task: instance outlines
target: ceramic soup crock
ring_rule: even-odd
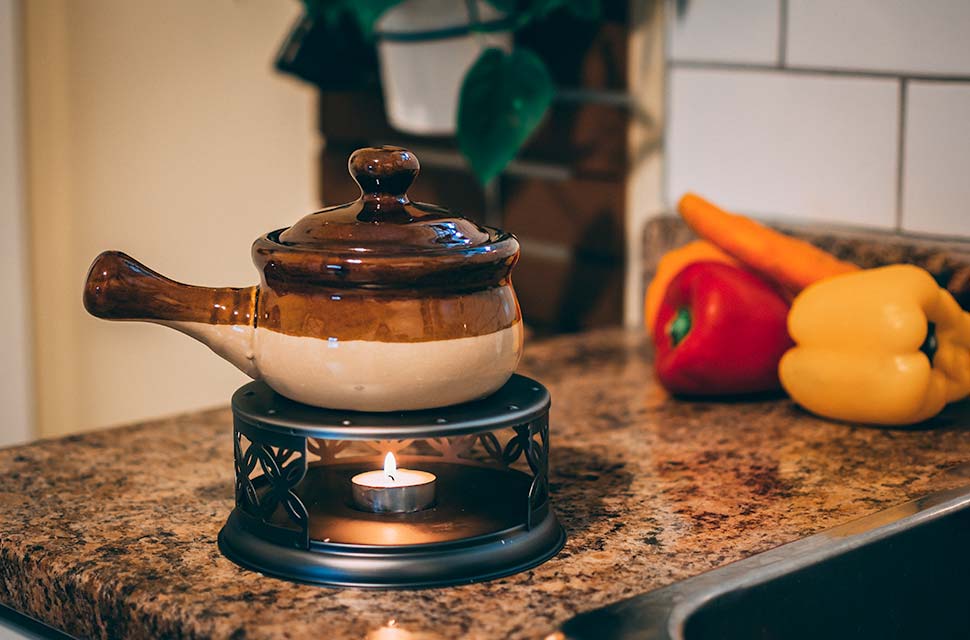
[[[357,150],[348,165],[363,194],[357,201],[312,213],[288,228],[270,232],[254,241],[251,254],[261,277],[258,287],[214,288],[185,285],[163,277],[122,253],[109,250],[96,258],[88,274],[84,294],[84,306],[94,316],[114,320],[140,320],[166,325],[196,338],[251,377],[263,380],[278,393],[299,402],[327,408],[369,411],[415,410],[456,404],[486,396],[505,384],[518,364],[523,346],[523,326],[509,273],[518,259],[519,245],[513,235],[479,225],[436,206],[409,201],[405,192],[419,171],[418,159],[406,149],[386,147]]]

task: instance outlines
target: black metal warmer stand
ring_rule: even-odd
[[[235,474],[235,506],[219,536],[219,548],[226,557],[244,567],[281,578],[336,587],[419,588],[464,584],[506,576],[537,566],[557,554],[565,542],[565,533],[549,504],[548,472],[550,394],[539,382],[516,374],[498,392],[482,400],[440,409],[390,413],[366,413],[315,408],[290,401],[260,382],[249,383],[233,394]],[[400,467],[433,473],[436,477],[436,502],[430,507],[410,513],[373,513],[354,504],[351,479],[358,473],[380,469],[387,452],[394,454]]]

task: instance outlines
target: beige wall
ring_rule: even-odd
[[[15,0],[0,0],[0,289],[5,295],[5,327],[0,339],[0,401],[4,416],[0,423],[0,447],[27,440],[33,435],[29,324],[29,280],[27,276],[27,240],[23,177],[21,67],[19,3]]]
[[[191,339],[161,327],[134,323],[109,323],[88,317],[81,306],[81,284],[90,261],[101,249],[121,249],[173,279],[199,284],[244,286],[255,283],[257,275],[249,260],[249,245],[259,233],[288,224],[314,207],[314,160],[318,143],[314,130],[312,91],[272,71],[274,52],[300,9],[297,2],[282,0],[31,0],[25,3],[28,167],[28,200],[32,238],[37,413],[40,435],[54,435],[226,403],[232,390],[246,379],[242,374]]]

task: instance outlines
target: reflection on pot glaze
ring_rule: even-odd
[[[326,288],[323,293],[279,295],[265,282],[260,289],[257,314],[259,327],[293,336],[307,336],[325,339],[364,340],[387,342],[418,342],[478,336],[506,329],[521,320],[514,291],[509,284],[463,293],[431,292],[422,297],[391,291],[366,291]]]
[[[105,252],[91,265],[83,299],[88,312],[105,319],[150,321],[169,326],[198,339],[252,377],[265,379],[277,392],[300,402],[331,408],[382,411],[428,408],[473,400],[495,391],[511,376],[521,355],[523,335],[520,312],[509,275],[518,257],[518,242],[509,234],[477,225],[434,206],[409,202],[405,191],[418,171],[417,159],[404,149],[361,149],[350,158],[351,171],[363,190],[358,201],[311,214],[287,230],[273,231],[255,240],[252,257],[262,276],[259,287],[231,288],[195,287],[171,281],[120,252]]]

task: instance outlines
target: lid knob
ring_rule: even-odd
[[[358,149],[350,157],[348,164],[349,171],[361,189],[363,194],[384,194],[403,197],[421,168],[416,156],[407,149],[391,146],[379,147]]]

